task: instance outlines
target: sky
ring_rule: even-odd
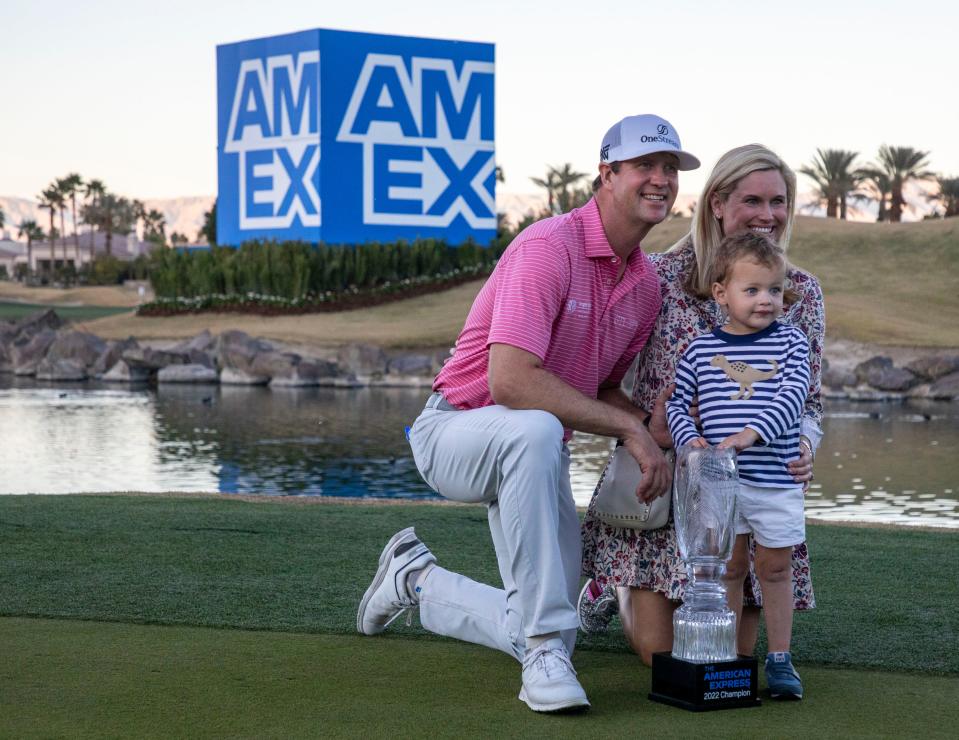
[[[111,191],[141,200],[216,193],[215,48],[219,44],[316,28],[324,28],[487,42],[496,44],[496,158],[506,177],[502,192],[536,192],[529,178],[566,162],[591,175],[596,171],[599,144],[607,128],[624,115],[652,112],[671,120],[685,148],[701,158],[704,168],[681,174],[680,192],[697,193],[714,161],[726,150],[751,141],[767,144],[795,168],[811,161],[817,147],[856,150],[865,164],[883,143],[929,150],[932,170],[959,177],[959,98],[953,86],[959,7],[953,0],[915,2],[807,0],[801,3],[687,0],[614,2],[487,0],[481,2],[357,0],[186,1],[92,0],[85,2],[3,0],[0,17],[0,195],[33,198],[55,178],[73,171],[103,180]]]

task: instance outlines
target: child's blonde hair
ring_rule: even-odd
[[[780,269],[785,276],[786,262],[783,250],[764,235],[751,232],[744,232],[723,239],[715,251],[710,268],[708,281],[711,287],[714,283],[725,283],[735,263],[741,260],[748,259],[770,269]]]

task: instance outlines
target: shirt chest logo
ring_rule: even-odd
[[[635,319],[627,316],[616,314],[612,314],[612,322],[614,326],[634,331],[639,327],[639,322]]]
[[[578,300],[574,298],[570,298],[566,304],[566,313],[571,316],[587,317],[592,312],[592,302],[590,301]]]

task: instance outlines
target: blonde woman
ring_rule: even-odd
[[[752,144],[731,150],[721,157],[709,177],[700,196],[690,233],[665,253],[651,255],[659,276],[663,306],[648,342],[638,359],[632,402],[652,412],[650,431],[663,447],[672,446],[662,407],[672,384],[677,361],[691,339],[723,324],[723,313],[712,298],[709,278],[711,255],[725,236],[750,231],[765,235],[787,251],[794,221],[796,193],[796,175],[777,155],[762,145]],[[672,649],[672,613],[681,601],[686,582],[685,568],[678,551],[673,520],[657,530],[618,529],[604,524],[595,514],[591,503],[583,524],[583,572],[589,579],[581,594],[579,604],[581,627],[587,631],[602,631],[618,609],[629,644],[648,665],[654,652]],[[812,461],[821,437],[820,377],[825,324],[822,292],[816,277],[790,265],[787,275],[792,301],[785,309],[780,322],[801,328],[810,342],[810,386],[801,422],[800,457],[788,466],[796,481],[807,486],[812,479]],[[745,606],[739,632],[739,652],[751,655],[755,647],[762,598],[751,562],[745,585]],[[792,580],[794,610],[815,608],[806,543],[794,547],[790,571],[778,575]]]

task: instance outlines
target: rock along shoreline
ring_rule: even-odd
[[[175,343],[140,344],[134,337],[114,342],[72,328],[50,308],[11,322],[0,322],[0,372],[58,383],[70,383],[93,379],[108,383],[178,383],[298,387],[321,386],[350,388],[371,386],[394,387],[429,387],[449,353],[447,349],[415,352],[388,352],[374,345],[357,343],[318,353],[293,352],[287,347],[234,329],[215,336],[207,330],[188,340]],[[823,397],[867,401],[900,401],[908,399],[959,400],[959,351],[920,351],[913,356],[895,358],[881,354],[863,357],[864,346],[849,347],[840,345],[823,364]]]

